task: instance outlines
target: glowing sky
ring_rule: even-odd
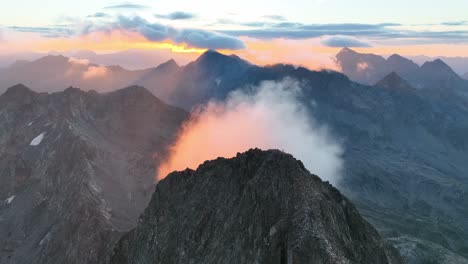
[[[385,55],[397,52],[403,55],[452,56],[468,56],[468,1],[454,0],[436,1],[408,0],[379,1],[357,0],[327,0],[253,1],[249,0],[225,1],[202,0],[196,1],[143,1],[123,2],[88,0],[73,1],[55,0],[16,0],[1,2],[0,7],[0,55],[23,52],[39,52],[89,49],[98,52],[113,52],[131,49],[164,50],[169,53],[177,52],[198,53],[210,48],[238,54],[256,63],[263,64],[286,62],[314,67],[328,67],[331,56],[344,46],[354,47],[360,51],[371,52]]]

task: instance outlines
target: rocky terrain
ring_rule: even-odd
[[[184,171],[172,173],[158,184],[151,200],[136,229],[127,234],[119,243],[111,263],[117,264],[138,263],[323,263],[373,263],[402,263],[396,251],[386,245],[373,227],[360,217],[358,212],[349,200],[342,196],[338,190],[308,172],[301,163],[288,154],[276,150],[266,151],[254,149],[228,160],[222,158],[206,162],[195,171],[188,169]]]
[[[135,227],[138,216],[146,206],[153,191],[155,171],[158,161],[173,138],[180,125],[188,116],[183,110],[166,105],[142,87],[132,87],[105,94],[99,94],[93,91],[85,92],[75,88],[69,88],[64,91],[50,94],[34,92],[21,84],[8,89],[0,98],[0,264],[57,263],[104,263],[111,252],[114,243],[124,233]]]

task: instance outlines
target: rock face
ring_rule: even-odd
[[[33,92],[24,86],[18,85],[7,90],[0,98],[0,264],[59,263],[105,263],[114,243],[125,233],[136,226],[137,220],[150,198],[154,184],[154,172],[158,162],[154,158],[164,150],[187,115],[184,111],[165,104],[140,87],[132,87],[106,94],[101,94],[70,88],[62,92],[50,94]]]
[[[148,207],[143,215],[137,228],[120,241],[112,260],[113,264],[142,263],[287,263],[373,263],[401,263],[398,256],[391,248],[387,248],[378,234],[372,226],[362,219],[353,205],[339,191],[308,172],[301,163],[288,154],[276,150],[264,151],[256,149],[238,155],[230,160],[221,158],[206,162],[195,171],[188,169],[184,171],[172,173],[158,184]]]

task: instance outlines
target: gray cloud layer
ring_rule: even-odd
[[[322,41],[322,44],[329,47],[369,47],[372,46],[368,43],[362,41],[353,37],[343,36],[332,36],[327,38]]]
[[[66,37],[70,37],[74,35],[76,31],[72,29],[68,26],[61,26],[39,27],[26,27],[12,26],[8,29],[13,30],[18,32],[37,33],[44,37],[51,38]]]
[[[126,4],[122,4],[107,6],[103,8],[105,9],[148,9],[149,7],[144,5],[134,4],[128,3],[124,3]]]
[[[155,17],[160,18],[171,20],[185,20],[192,19],[196,17],[196,15],[187,12],[177,11],[178,12],[174,12],[167,14],[156,14]]]
[[[193,47],[212,49],[227,49],[236,50],[245,48],[244,44],[240,39],[220,33],[197,29],[179,29],[159,23],[151,23],[140,17],[129,18],[124,16],[119,16],[115,22],[103,25],[96,26],[92,25],[88,26],[81,34],[86,34],[95,31],[100,31],[109,32],[113,30],[125,30],[139,33],[149,40],[156,41],[171,40],[178,44],[185,43]]]
[[[110,15],[106,13],[102,12],[98,12],[91,15],[89,15],[86,17],[93,18],[99,18],[110,17]]]
[[[284,38],[287,39],[303,39],[320,37],[325,36],[344,36],[360,38],[364,37],[379,40],[392,40],[396,39],[412,41],[413,44],[420,43],[468,43],[468,30],[434,31],[421,31],[397,29],[403,25],[395,23],[367,24],[344,23],[342,24],[306,24],[290,22],[273,23],[261,22],[255,23],[244,23],[240,25],[251,26],[251,29],[237,30],[225,30],[220,32],[233,36],[243,36],[264,39]]]

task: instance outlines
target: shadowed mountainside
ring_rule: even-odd
[[[135,227],[138,216],[144,209],[153,191],[157,155],[162,156],[167,146],[173,139],[176,131],[188,114],[182,110],[166,105],[142,87],[132,87],[105,94],[99,94],[93,91],[85,92],[75,88],[52,94],[33,92],[21,84],[8,89],[0,98],[0,238],[0,263],[18,263],[104,263],[115,241],[125,232]]]

